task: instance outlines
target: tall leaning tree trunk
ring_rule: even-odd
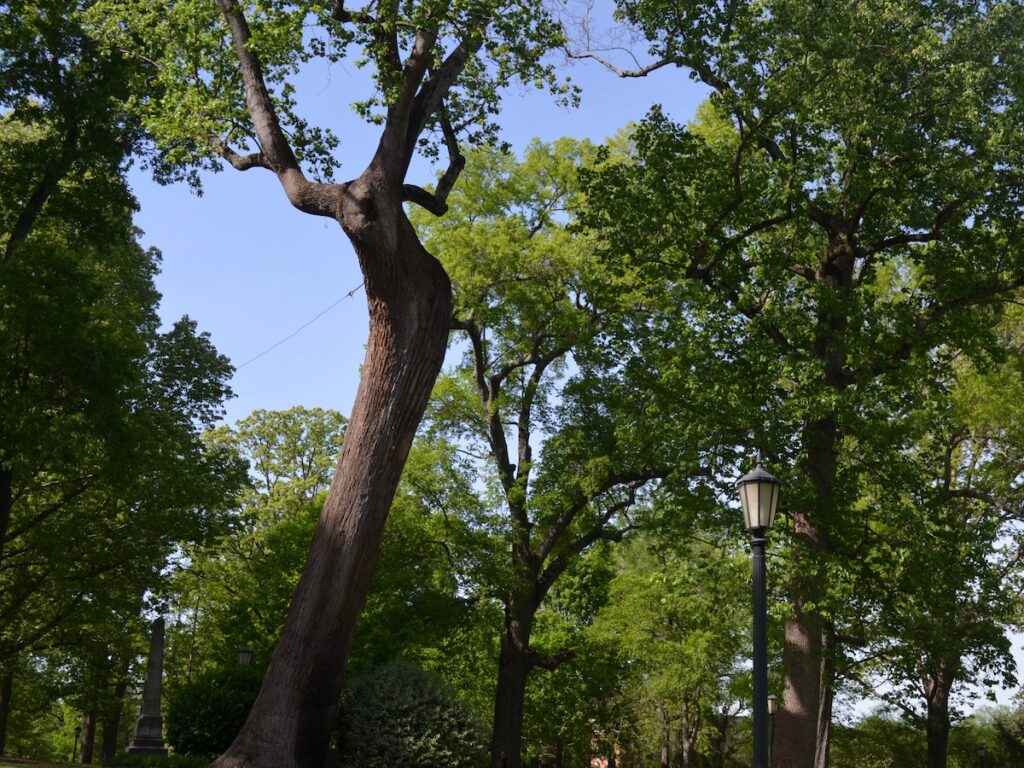
[[[495,697],[491,747],[491,768],[521,768],[521,756],[522,732],[527,681],[532,665],[529,645],[533,619],[536,610],[535,606],[526,606],[521,610],[510,609],[506,616],[505,626],[501,639],[497,685]]]
[[[370,319],[369,341],[358,391],[338,465],[312,542],[307,562],[288,613],[284,630],[248,719],[230,748],[213,764],[218,768],[323,768],[346,665],[357,623],[369,590],[386,518],[403,468],[432,387],[443,363],[452,311],[451,283],[439,262],[423,248],[402,209],[400,191],[390,189],[372,169],[348,185],[338,199],[339,221],[355,247],[364,276]]]

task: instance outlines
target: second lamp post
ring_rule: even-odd
[[[759,458],[757,468],[739,479],[737,483],[744,515],[745,527],[750,534],[753,561],[753,685],[752,719],[753,733],[753,768],[767,768],[768,761],[767,638],[767,600],[765,555],[766,535],[773,525],[778,503],[781,482],[763,469]]]

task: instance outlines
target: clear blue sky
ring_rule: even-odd
[[[227,406],[227,420],[232,423],[258,408],[285,409],[296,405],[330,407],[349,414],[354,399],[367,333],[366,299],[361,291],[332,309],[289,340],[250,363],[245,363],[292,333],[362,282],[355,256],[337,223],[296,211],[289,205],[274,175],[260,168],[243,173],[230,169],[204,177],[204,196],[196,198],[185,185],[159,187],[140,170],[132,174],[132,184],[142,208],[136,222],[144,232],[143,243],[161,249],[165,261],[157,284],[162,293],[161,316],[167,324],[188,313],[238,368],[232,383],[236,396]],[[567,72],[583,89],[581,106],[574,110],[556,106],[548,94],[514,87],[506,96],[501,117],[505,138],[519,154],[531,139],[553,140],[564,135],[601,141],[658,103],[675,118],[688,121],[705,92],[680,70],[663,69],[644,79],[621,80],[592,61],[567,64]],[[319,63],[306,68],[298,82],[301,110],[311,123],[330,126],[341,136],[339,181],[354,177],[363,169],[375,149],[377,130],[353,117],[348,104],[367,95],[365,74],[351,66]],[[423,185],[434,180],[432,171],[423,165],[406,180]]]

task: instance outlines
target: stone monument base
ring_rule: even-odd
[[[168,750],[164,745],[162,739],[143,739],[137,738],[131,740],[126,750],[127,754],[138,754],[168,756]]]
[[[162,717],[158,715],[139,715],[136,724],[135,735],[125,751],[130,754],[167,755],[168,751],[165,747],[162,735]]]

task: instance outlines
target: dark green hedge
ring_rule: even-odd
[[[226,750],[242,727],[261,685],[261,673],[250,667],[235,666],[210,670],[178,689],[170,699],[165,720],[167,739],[177,753],[212,759]]]
[[[478,768],[487,762],[480,724],[463,702],[432,675],[410,664],[399,663],[379,667],[352,678],[343,694],[338,719],[338,750],[341,768]]]

